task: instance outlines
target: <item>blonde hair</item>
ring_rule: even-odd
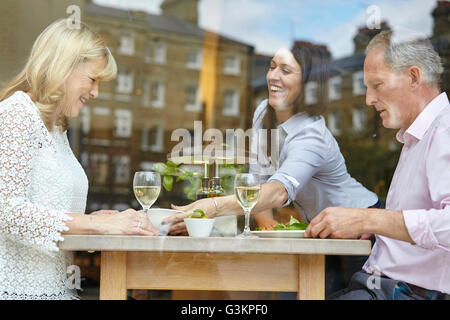
[[[12,81],[7,84],[0,94],[0,102],[19,90],[30,93],[48,130],[52,131],[55,125],[61,125],[65,131],[68,126],[68,118],[58,114],[66,95],[65,82],[75,68],[81,64],[93,59],[104,59],[105,66],[102,72],[96,76],[101,81],[106,81],[114,79],[117,73],[117,66],[114,58],[102,38],[85,24],[80,22],[80,28],[74,28],[69,25],[66,19],[59,19],[47,27],[38,37],[33,45],[30,56],[24,68]]]

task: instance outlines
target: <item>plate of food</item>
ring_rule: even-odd
[[[261,230],[251,231],[251,234],[259,237],[266,238],[305,238],[305,231],[308,225],[307,223],[301,222],[291,216],[289,224],[286,225],[278,223],[272,230]]]

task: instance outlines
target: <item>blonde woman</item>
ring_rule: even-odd
[[[88,187],[88,180],[81,166],[72,153],[67,138],[68,118],[76,117],[87,100],[97,97],[99,81],[106,81],[115,78],[117,71],[116,62],[101,38],[83,23],[78,30],[69,28],[65,20],[58,20],[46,28],[35,41],[29,58],[24,68],[15,79],[8,84],[0,94],[0,299],[77,299],[77,294],[66,286],[66,268],[72,264],[73,254],[57,250],[57,241],[63,240],[63,234],[118,234],[157,235],[157,231],[144,214],[131,209],[122,212],[114,211],[103,211],[84,216]]]

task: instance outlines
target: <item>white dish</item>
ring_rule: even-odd
[[[270,230],[266,231],[251,231],[251,234],[259,237],[266,238],[304,238],[305,236],[305,230]]]
[[[209,237],[211,233],[215,220],[210,218],[205,219],[199,218],[185,218],[184,220],[189,236],[194,237]]]
[[[161,223],[164,219],[178,213],[183,213],[182,211],[170,209],[157,208],[153,208],[148,210],[148,216],[152,224],[160,233],[160,235],[167,235],[170,224],[169,224],[162,226]]]

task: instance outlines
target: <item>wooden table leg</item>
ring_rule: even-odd
[[[100,300],[127,300],[127,293],[126,280],[127,274],[126,272],[127,252],[101,252],[100,281]]]
[[[299,255],[299,286],[298,290],[297,299],[302,300],[325,300],[325,255]]]

